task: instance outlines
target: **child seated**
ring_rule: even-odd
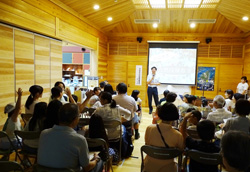
[[[191,113],[187,113],[184,118],[180,126],[180,130],[184,129],[181,127],[183,126],[187,126],[187,122],[188,122],[190,126],[189,125],[187,129],[193,130],[197,130],[197,125],[201,118],[201,113],[197,110],[192,110]],[[184,123],[186,124],[183,124]]]
[[[186,147],[189,149],[193,149],[204,152],[209,153],[217,153],[221,150],[220,149],[218,146],[217,147],[213,141],[212,143],[213,137],[214,139],[215,126],[213,122],[209,120],[203,120],[197,124],[197,131],[201,141],[195,140],[188,136],[186,129],[186,124],[184,121],[182,124],[180,132],[182,133]],[[193,160],[194,159],[190,159],[189,170],[191,172],[214,172],[218,172],[218,168],[217,165],[210,165],[202,164]],[[189,112],[191,113],[186,114],[186,116],[191,116],[193,112]]]

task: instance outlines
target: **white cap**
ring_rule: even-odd
[[[5,106],[4,111],[5,114],[10,112],[14,110],[15,109],[16,103],[12,102],[14,103],[10,103]]]

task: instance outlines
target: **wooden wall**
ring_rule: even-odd
[[[150,33],[140,34],[133,33],[125,34],[115,33],[109,35],[108,52],[108,66],[112,66],[114,64],[129,61],[137,62],[139,65],[142,61],[146,65],[142,66],[147,70],[148,50],[148,40],[167,41],[200,41],[198,49],[198,66],[216,67],[215,86],[215,91],[204,92],[206,97],[211,98],[218,94],[224,95],[224,91],[227,89],[231,89],[235,91],[237,85],[240,81],[240,78],[242,74],[244,61],[244,52],[245,40],[244,35],[240,34],[172,34],[174,33],[166,34],[148,34]],[[141,98],[145,100],[144,105],[147,105],[146,86],[145,83],[145,88],[140,88],[144,91],[141,94]],[[120,82],[124,74],[119,75],[119,73],[116,73],[116,78],[114,78],[112,82],[115,86],[117,80]],[[202,92],[195,89],[195,87],[192,87],[192,94],[199,96],[201,96]],[[114,69],[112,71],[108,70],[108,80],[112,79],[113,73],[119,71]],[[205,39],[207,37],[211,37],[213,41],[209,44],[206,44]],[[139,36],[143,37],[142,43],[138,43],[136,39]],[[143,73],[143,77],[146,77],[147,71]],[[130,70],[125,72],[131,72]],[[124,82],[128,82],[125,79]]]
[[[249,35],[246,39],[245,44],[244,59],[244,66],[243,75],[248,77],[248,80],[250,80],[250,37]]]
[[[20,87],[23,91],[22,101],[22,105],[24,105],[27,99],[28,95],[30,95],[29,91],[29,87],[35,84],[40,85],[44,88],[43,96],[40,101],[48,102],[49,99],[51,86],[53,86],[55,81],[61,80],[62,76],[62,42],[60,41],[53,40],[49,38],[40,36],[29,32],[2,25],[0,25],[0,36],[3,41],[0,42],[0,55],[1,65],[0,69],[1,71],[0,76],[1,80],[0,107],[0,126],[3,125],[6,120],[7,115],[4,114],[4,108],[8,103],[15,102],[16,98],[15,91]],[[24,106],[22,108],[22,112],[26,112]]]

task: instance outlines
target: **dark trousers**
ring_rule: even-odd
[[[158,92],[157,87],[148,87],[147,94],[148,92],[148,98],[149,112],[152,112],[153,111],[152,102],[152,95],[154,97],[154,101],[156,106],[158,105]]]

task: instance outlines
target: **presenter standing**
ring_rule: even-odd
[[[154,97],[154,101],[156,106],[158,105],[158,93],[157,86],[161,85],[160,84],[160,79],[158,75],[156,73],[157,69],[156,67],[152,67],[151,70],[151,75],[150,73],[147,77],[148,91],[147,89],[148,97],[149,113],[150,114],[152,114],[153,109],[152,104],[152,96]]]

